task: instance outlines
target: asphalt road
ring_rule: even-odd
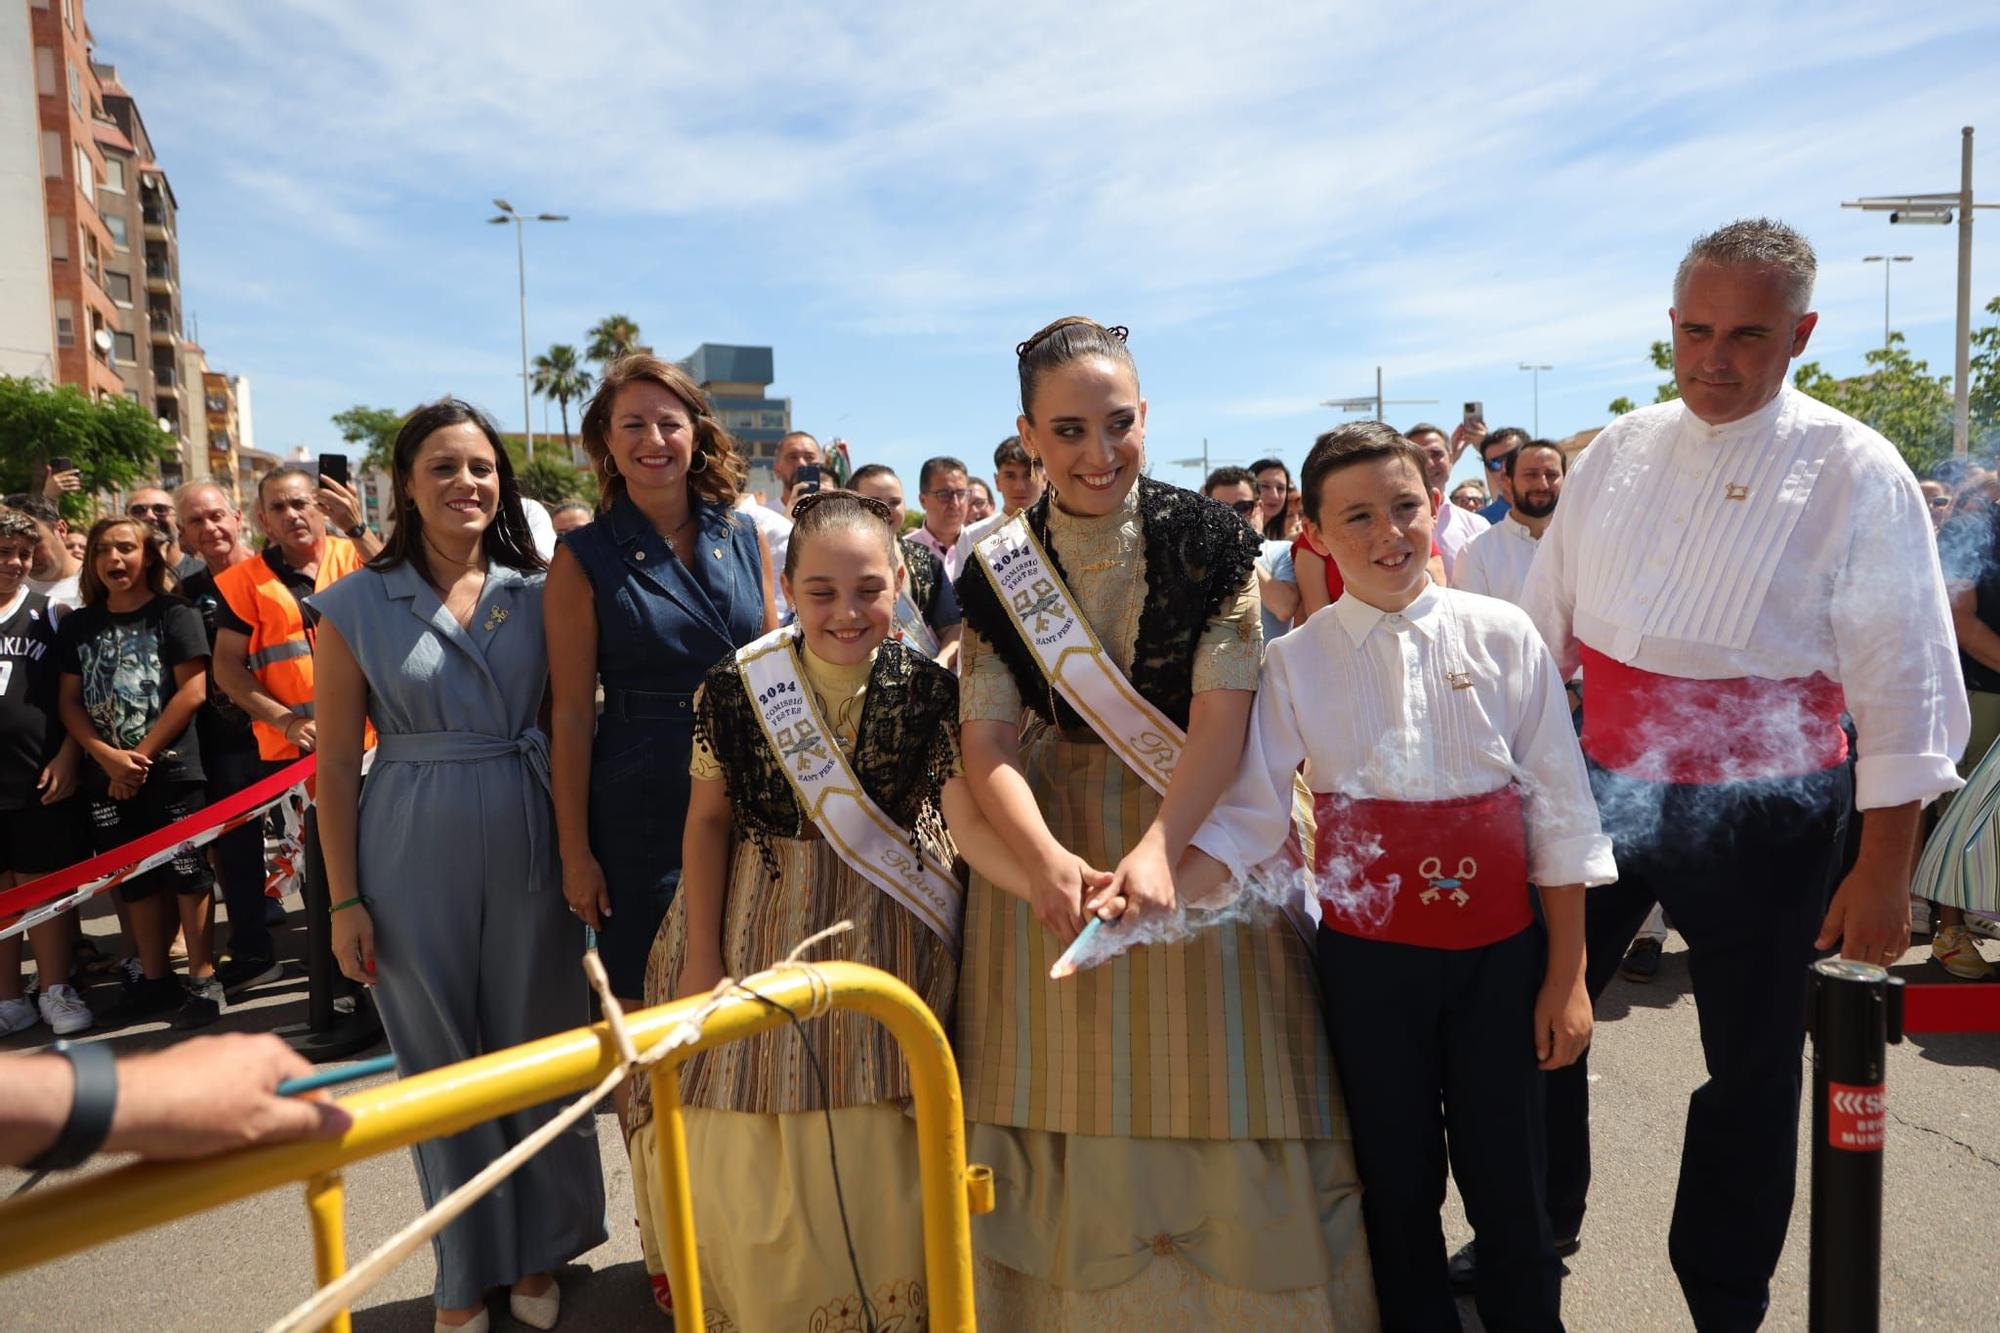
[[[1690,1328],[1665,1252],[1686,1096],[1701,1078],[1700,1053],[1682,943],[1673,937],[1658,979],[1644,986],[1617,981],[1602,1001],[1592,1062],[1595,1177],[1583,1248],[1570,1262],[1563,1313],[1570,1329],[1650,1331]],[[2000,1195],[2000,1036],[1925,1036],[1891,1049],[1882,1324],[1888,1330],[1993,1328],[2000,1319],[2000,1227],[1992,1207]],[[299,1193],[288,1188],[0,1280],[0,1330],[255,1330],[282,1315],[311,1290],[309,1241]],[[652,1312],[632,1216],[629,1171],[613,1118],[604,1112],[598,1118],[612,1238],[563,1274],[566,1329],[665,1327]],[[396,1153],[348,1169],[349,1256],[357,1260],[422,1208],[413,1170],[407,1157]],[[357,1330],[421,1332],[430,1326],[431,1259],[420,1251],[376,1287],[355,1311]],[[1801,1143],[1799,1197],[1767,1328],[1802,1329],[1806,1322],[1807,1163]],[[304,984],[295,969],[225,1016],[224,1026],[258,1029],[303,1018]],[[1897,971],[1913,982],[1945,980],[1918,947]],[[157,1043],[169,1035],[158,1025],[113,1035],[122,1047]],[[1469,1234],[1453,1197],[1446,1230],[1454,1245]],[[50,1035],[41,1027],[3,1043],[14,1050],[41,1045]],[[12,1191],[20,1173],[0,1170],[0,1194]],[[509,1325],[502,1297],[495,1306],[495,1328]],[[1467,1328],[1480,1327],[1466,1302]]]

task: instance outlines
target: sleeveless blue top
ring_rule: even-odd
[[[599,938],[599,950],[619,997],[641,996],[645,962],[658,926],[678,885],[693,733],[693,697],[710,667],[762,633],[764,608],[761,554],[755,524],[722,505],[698,501],[699,538],[693,567],[685,564],[622,491],[595,521],[560,538],[592,585],[597,625],[597,671],[606,695],[593,746],[590,799],[591,846],[607,880],[613,912]]]

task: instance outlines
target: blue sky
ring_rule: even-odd
[[[183,290],[212,365],[251,377],[259,446],[335,448],[329,414],[358,402],[402,408],[449,391],[486,405],[512,430],[520,415],[514,252],[510,230],[484,225],[493,195],[575,220],[529,229],[529,340],[536,352],[619,310],[662,352],[679,357],[702,341],[770,344],[798,425],[906,472],[934,452],[985,463],[1016,415],[1013,344],[1053,316],[1078,312],[1130,326],[1149,407],[1154,474],[1193,485],[1171,458],[1302,457],[1316,431],[1345,418],[1318,401],[1369,393],[1380,362],[1390,398],[1440,400],[1388,410],[1399,425],[1480,399],[1492,424],[1532,424],[1530,378],[1517,364],[1540,361],[1543,434],[1601,425],[1613,397],[1652,398],[1648,341],[1665,335],[1671,271],[1691,236],[1731,217],[1769,212],[1803,229],[1821,253],[1814,355],[1840,373],[1881,340],[1881,251],[1915,255],[1896,272],[1895,323],[1939,372],[1950,369],[1956,229],[1899,226],[1837,206],[1857,195],[1956,189],[1961,124],[1983,127],[1975,169],[1986,199],[2000,198],[2000,13],[1979,4],[1380,6],[1238,3],[672,6],[628,0],[379,5],[336,0],[90,0],[98,50],[136,96],[180,202]],[[1975,250],[1975,304],[2000,293],[2000,214],[1984,213]]]

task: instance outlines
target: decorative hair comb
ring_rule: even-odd
[[[1124,325],[1101,326],[1083,317],[1073,317],[1052,323],[1028,339],[1018,344],[1016,348],[1017,359],[1025,358],[1032,349],[1061,329],[1083,324],[1095,327],[1122,344],[1128,340],[1130,330]]]
[[[827,489],[801,495],[792,508],[792,516],[795,522],[821,503],[837,498],[843,501],[855,503],[866,513],[892,526],[897,526],[897,516],[890,506],[876,498],[841,489]]]

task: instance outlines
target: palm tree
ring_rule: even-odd
[[[574,457],[567,414],[568,402],[582,398],[589,393],[593,382],[590,372],[582,368],[575,347],[565,344],[553,344],[546,353],[535,356],[531,378],[531,384],[536,394],[557,401],[561,415],[566,448]]]
[[[587,358],[604,366],[639,347],[640,329],[630,317],[615,313],[602,319],[588,331],[589,342],[586,353]]]

